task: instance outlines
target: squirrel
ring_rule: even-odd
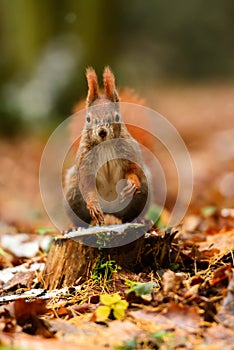
[[[93,68],[89,67],[86,71],[86,75],[88,86],[88,90],[86,114],[86,120],[76,154],[74,165],[67,170],[65,181],[65,188],[66,206],[67,212],[73,223],[77,226],[82,226],[90,224],[109,224],[105,218],[114,216],[116,223],[123,222],[130,222],[142,216],[146,209],[149,197],[150,190],[150,186],[147,174],[147,169],[143,161],[139,145],[137,141],[132,137],[122,119],[120,114],[119,99],[115,84],[115,78],[109,67],[105,67],[103,74],[104,94],[100,94],[97,76]]]

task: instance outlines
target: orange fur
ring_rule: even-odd
[[[125,200],[133,190],[134,194],[132,207],[125,207],[121,212],[117,206],[120,217],[126,222],[142,211],[146,203],[150,184],[147,184],[147,178],[143,171],[145,162],[138,147],[137,142],[133,140],[127,129],[125,123],[118,123],[117,116],[119,112],[119,106],[113,103],[119,101],[115,85],[115,78],[109,67],[105,67],[103,75],[104,94],[99,94],[98,82],[96,74],[92,68],[88,68],[86,73],[89,89],[87,101],[88,113],[90,108],[95,105],[101,105],[101,112],[99,118],[93,119],[92,129],[89,129],[86,123],[81,139],[79,139],[79,129],[81,130],[84,123],[85,114],[80,118],[75,118],[71,125],[72,133],[77,139],[74,146],[78,146],[78,152],[75,161],[75,166],[71,167],[66,176],[66,195],[69,205],[74,212],[83,215],[82,219],[88,223],[92,220],[99,224],[103,224],[104,213],[99,201],[96,186],[96,180],[100,186],[101,194],[105,199],[106,194],[116,188],[116,183],[124,177],[130,182],[123,190],[123,199]],[[102,152],[94,156],[94,154],[88,156],[89,150],[95,147],[95,133],[102,124],[106,114],[109,115],[111,113],[111,120],[107,125],[112,131],[113,125],[118,126],[118,132],[116,135],[111,133],[111,138],[119,137],[129,140],[130,144],[124,142],[122,148],[123,158],[116,160],[117,164],[112,162],[106,161],[106,154]],[[135,126],[145,124],[147,118],[141,109],[134,110],[134,105],[132,110],[126,112],[123,109],[123,114],[126,114],[126,124],[133,124],[133,130],[140,133],[142,140],[146,135],[139,127]],[[106,174],[96,179],[90,175],[98,171],[99,161],[104,161],[108,163],[108,171],[114,179],[110,182]],[[73,182],[72,172],[77,172],[79,180],[79,184]],[[105,187],[107,182],[111,186],[106,193]],[[115,147],[110,146],[110,152],[115,152]],[[77,219],[71,214],[71,218],[75,223]],[[105,106],[102,105],[107,103],[107,112],[105,115]],[[131,157],[129,160],[125,158],[125,154]],[[74,128],[78,133],[74,135]],[[101,114],[103,111],[103,120]],[[87,160],[82,163],[83,159]],[[92,118],[92,110],[90,114]],[[107,155],[109,151],[107,148]],[[97,163],[95,158],[97,156]]]
[[[139,108],[139,113],[129,113],[126,119],[124,115],[123,118],[126,124],[127,128],[131,134],[139,143],[143,145],[147,148],[151,150],[151,152],[156,153],[155,146],[155,137],[149,133],[141,127],[135,125],[142,125],[142,116]],[[84,115],[82,115],[76,118],[75,118],[70,122],[69,127],[72,141],[79,136],[79,138],[74,146],[74,149],[77,149],[82,131],[85,122]],[[125,89],[121,95],[121,102],[125,102],[132,103],[140,105],[144,105],[144,100],[138,97],[135,93],[128,89]],[[73,112],[76,113],[85,109],[85,100],[78,102],[74,107]],[[144,118],[144,123],[148,123],[151,122]]]
[[[138,177],[135,173],[129,173],[128,175],[127,173],[126,179],[132,181],[130,182],[135,184],[137,189],[141,188],[140,187],[140,181]]]
[[[123,119],[129,131],[134,138],[141,144],[156,154],[156,150],[155,147],[156,145],[154,136],[152,135],[141,127],[136,126],[138,125],[142,125],[142,117],[144,118],[144,125],[149,125],[151,121],[146,118],[146,116],[142,116],[142,111],[139,107],[139,112],[135,111],[131,114],[131,108],[127,116],[123,115]],[[125,88],[120,91],[120,101],[144,106],[145,102],[133,89]],[[72,139],[79,138],[75,144],[74,149],[78,148],[81,133],[85,122],[84,115],[81,116],[72,120],[69,126]],[[106,67],[104,71],[104,88],[107,84],[109,90],[108,91],[114,88],[115,90],[115,80],[113,74],[109,68],[110,67]],[[95,81],[98,85],[96,74],[92,68],[88,68],[87,70],[90,81],[92,82],[91,89]],[[85,100],[81,100],[75,105],[73,109],[73,113],[76,113],[80,111],[85,109]],[[94,96],[92,93],[92,97]]]
[[[119,99],[118,96],[115,85],[115,79],[113,74],[109,67],[107,67],[109,66],[105,67],[103,75],[103,82],[104,86],[105,94],[107,98],[114,102],[118,102]]]
[[[88,84],[88,88],[89,88],[87,100],[88,105],[90,105],[94,100],[98,98],[99,94],[99,90],[97,76],[93,68],[92,67],[88,67],[86,71],[86,75]]]

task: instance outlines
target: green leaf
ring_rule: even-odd
[[[125,317],[125,312],[128,306],[128,302],[126,300],[122,300],[112,306],[113,312],[114,317],[118,320],[123,320]]]
[[[137,284],[138,283],[130,280],[126,280],[124,284],[127,286],[131,288]]]
[[[5,250],[0,247],[0,255],[5,256],[6,254],[6,252],[4,251]]]
[[[151,337],[155,339],[160,342],[164,342],[168,339],[173,339],[175,337],[175,333],[173,332],[162,330],[157,332],[151,333]]]
[[[152,204],[148,210],[145,216],[145,217],[147,220],[151,220],[154,224],[155,225],[159,228],[164,228],[166,227],[166,223],[163,220],[162,211],[163,213],[163,208],[159,206],[156,204]]]
[[[116,293],[112,295],[106,294],[101,295],[100,298],[101,303],[103,303],[105,305],[112,305],[120,301],[121,299],[120,295],[117,293]]]
[[[146,219],[149,220],[153,221],[155,224],[160,218],[160,216],[162,211],[162,207],[159,206],[155,204],[152,204],[148,210],[145,216]]]
[[[53,233],[57,231],[56,230],[55,228],[45,228],[42,227],[38,228],[34,231],[37,233],[41,235],[45,235],[49,233]]]
[[[110,268],[114,267],[115,265],[115,260],[108,260],[106,261],[100,265],[100,267],[101,269],[109,267]]]
[[[179,269],[179,264],[173,263],[171,263],[169,267],[171,269],[169,270],[176,271]]]
[[[215,206],[205,206],[207,207],[203,207],[201,210],[203,216],[206,217],[212,216],[217,211],[217,207]]]
[[[154,282],[151,281],[146,283],[137,282],[128,290],[125,292],[128,294],[132,292],[135,292],[136,296],[146,295],[147,294],[151,294],[153,287],[155,287],[158,285]]]
[[[97,322],[103,322],[107,320],[109,316],[111,311],[111,307],[110,306],[102,305],[104,306],[100,306],[95,310],[96,318]]]
[[[137,341],[134,337],[133,339],[131,339],[127,341],[122,345],[117,345],[115,348],[115,350],[132,350],[136,349],[137,345]]]
[[[151,334],[151,335],[153,338],[158,340],[159,341],[163,341],[164,336],[165,338],[166,331],[162,330],[163,331],[159,331]]]

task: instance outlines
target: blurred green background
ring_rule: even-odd
[[[234,2],[230,0],[189,0],[178,0],[174,2],[167,0],[130,1],[112,0],[68,0],[61,2],[53,0],[42,1],[32,0],[0,0],[0,128],[1,135],[12,135],[18,132],[32,127],[36,129],[47,123],[55,123],[70,115],[73,104],[86,95],[86,85],[84,73],[86,67],[92,65],[100,75],[104,65],[110,65],[117,76],[117,85],[134,87],[143,90],[145,86],[153,86],[158,81],[174,83],[174,82],[233,81],[234,77]]]

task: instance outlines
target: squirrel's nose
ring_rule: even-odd
[[[103,140],[107,135],[107,131],[105,129],[101,129],[98,134]]]

